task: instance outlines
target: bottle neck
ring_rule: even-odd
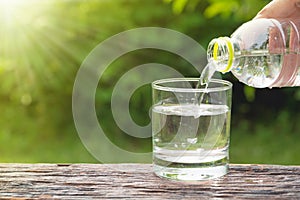
[[[210,43],[209,43],[207,52],[207,56],[208,62],[214,62],[215,65],[217,70],[223,73],[229,72],[231,70],[234,58],[234,49],[233,44],[230,38],[228,37],[221,37],[213,39]]]

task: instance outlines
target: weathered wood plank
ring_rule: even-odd
[[[202,182],[183,182],[171,181],[159,178],[153,174],[151,165],[147,164],[73,164],[69,165],[47,164],[0,164],[0,198],[31,199],[37,198],[50,199],[54,198],[63,199],[80,199],[103,198],[113,198],[126,199],[130,198],[169,199],[230,198],[268,198],[272,199],[293,198],[295,199],[300,198],[300,166],[247,165],[230,165],[230,173],[224,177],[220,179]]]

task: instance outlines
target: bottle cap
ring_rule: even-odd
[[[220,37],[218,38],[217,38],[213,45],[213,60],[219,62],[217,61],[221,61],[220,58],[221,56],[221,60],[225,53],[226,55],[227,65],[222,65],[218,66],[217,70],[223,73],[230,71],[233,63],[234,53],[234,51],[232,43],[229,37]],[[226,49],[223,48],[225,47]],[[220,47],[221,46],[223,47]]]

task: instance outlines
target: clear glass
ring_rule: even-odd
[[[228,172],[230,124],[231,108],[232,85],[230,82],[222,80],[212,79],[206,89],[202,89],[196,88],[199,79],[195,78],[175,78],[173,79],[165,79],[156,81],[152,83],[153,100],[152,116],[153,154],[153,165],[154,171],[158,176],[176,180],[207,180],[223,176]],[[198,102],[200,96],[202,100],[200,105]]]

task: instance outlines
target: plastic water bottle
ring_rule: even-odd
[[[287,20],[265,19],[256,19],[246,23],[241,26],[233,33],[231,37],[221,37],[214,39],[209,43],[207,53],[209,63],[213,63],[217,71],[225,73],[230,71],[242,82],[250,86],[261,88],[270,87],[268,88],[277,87],[300,86],[300,19],[296,21]]]

